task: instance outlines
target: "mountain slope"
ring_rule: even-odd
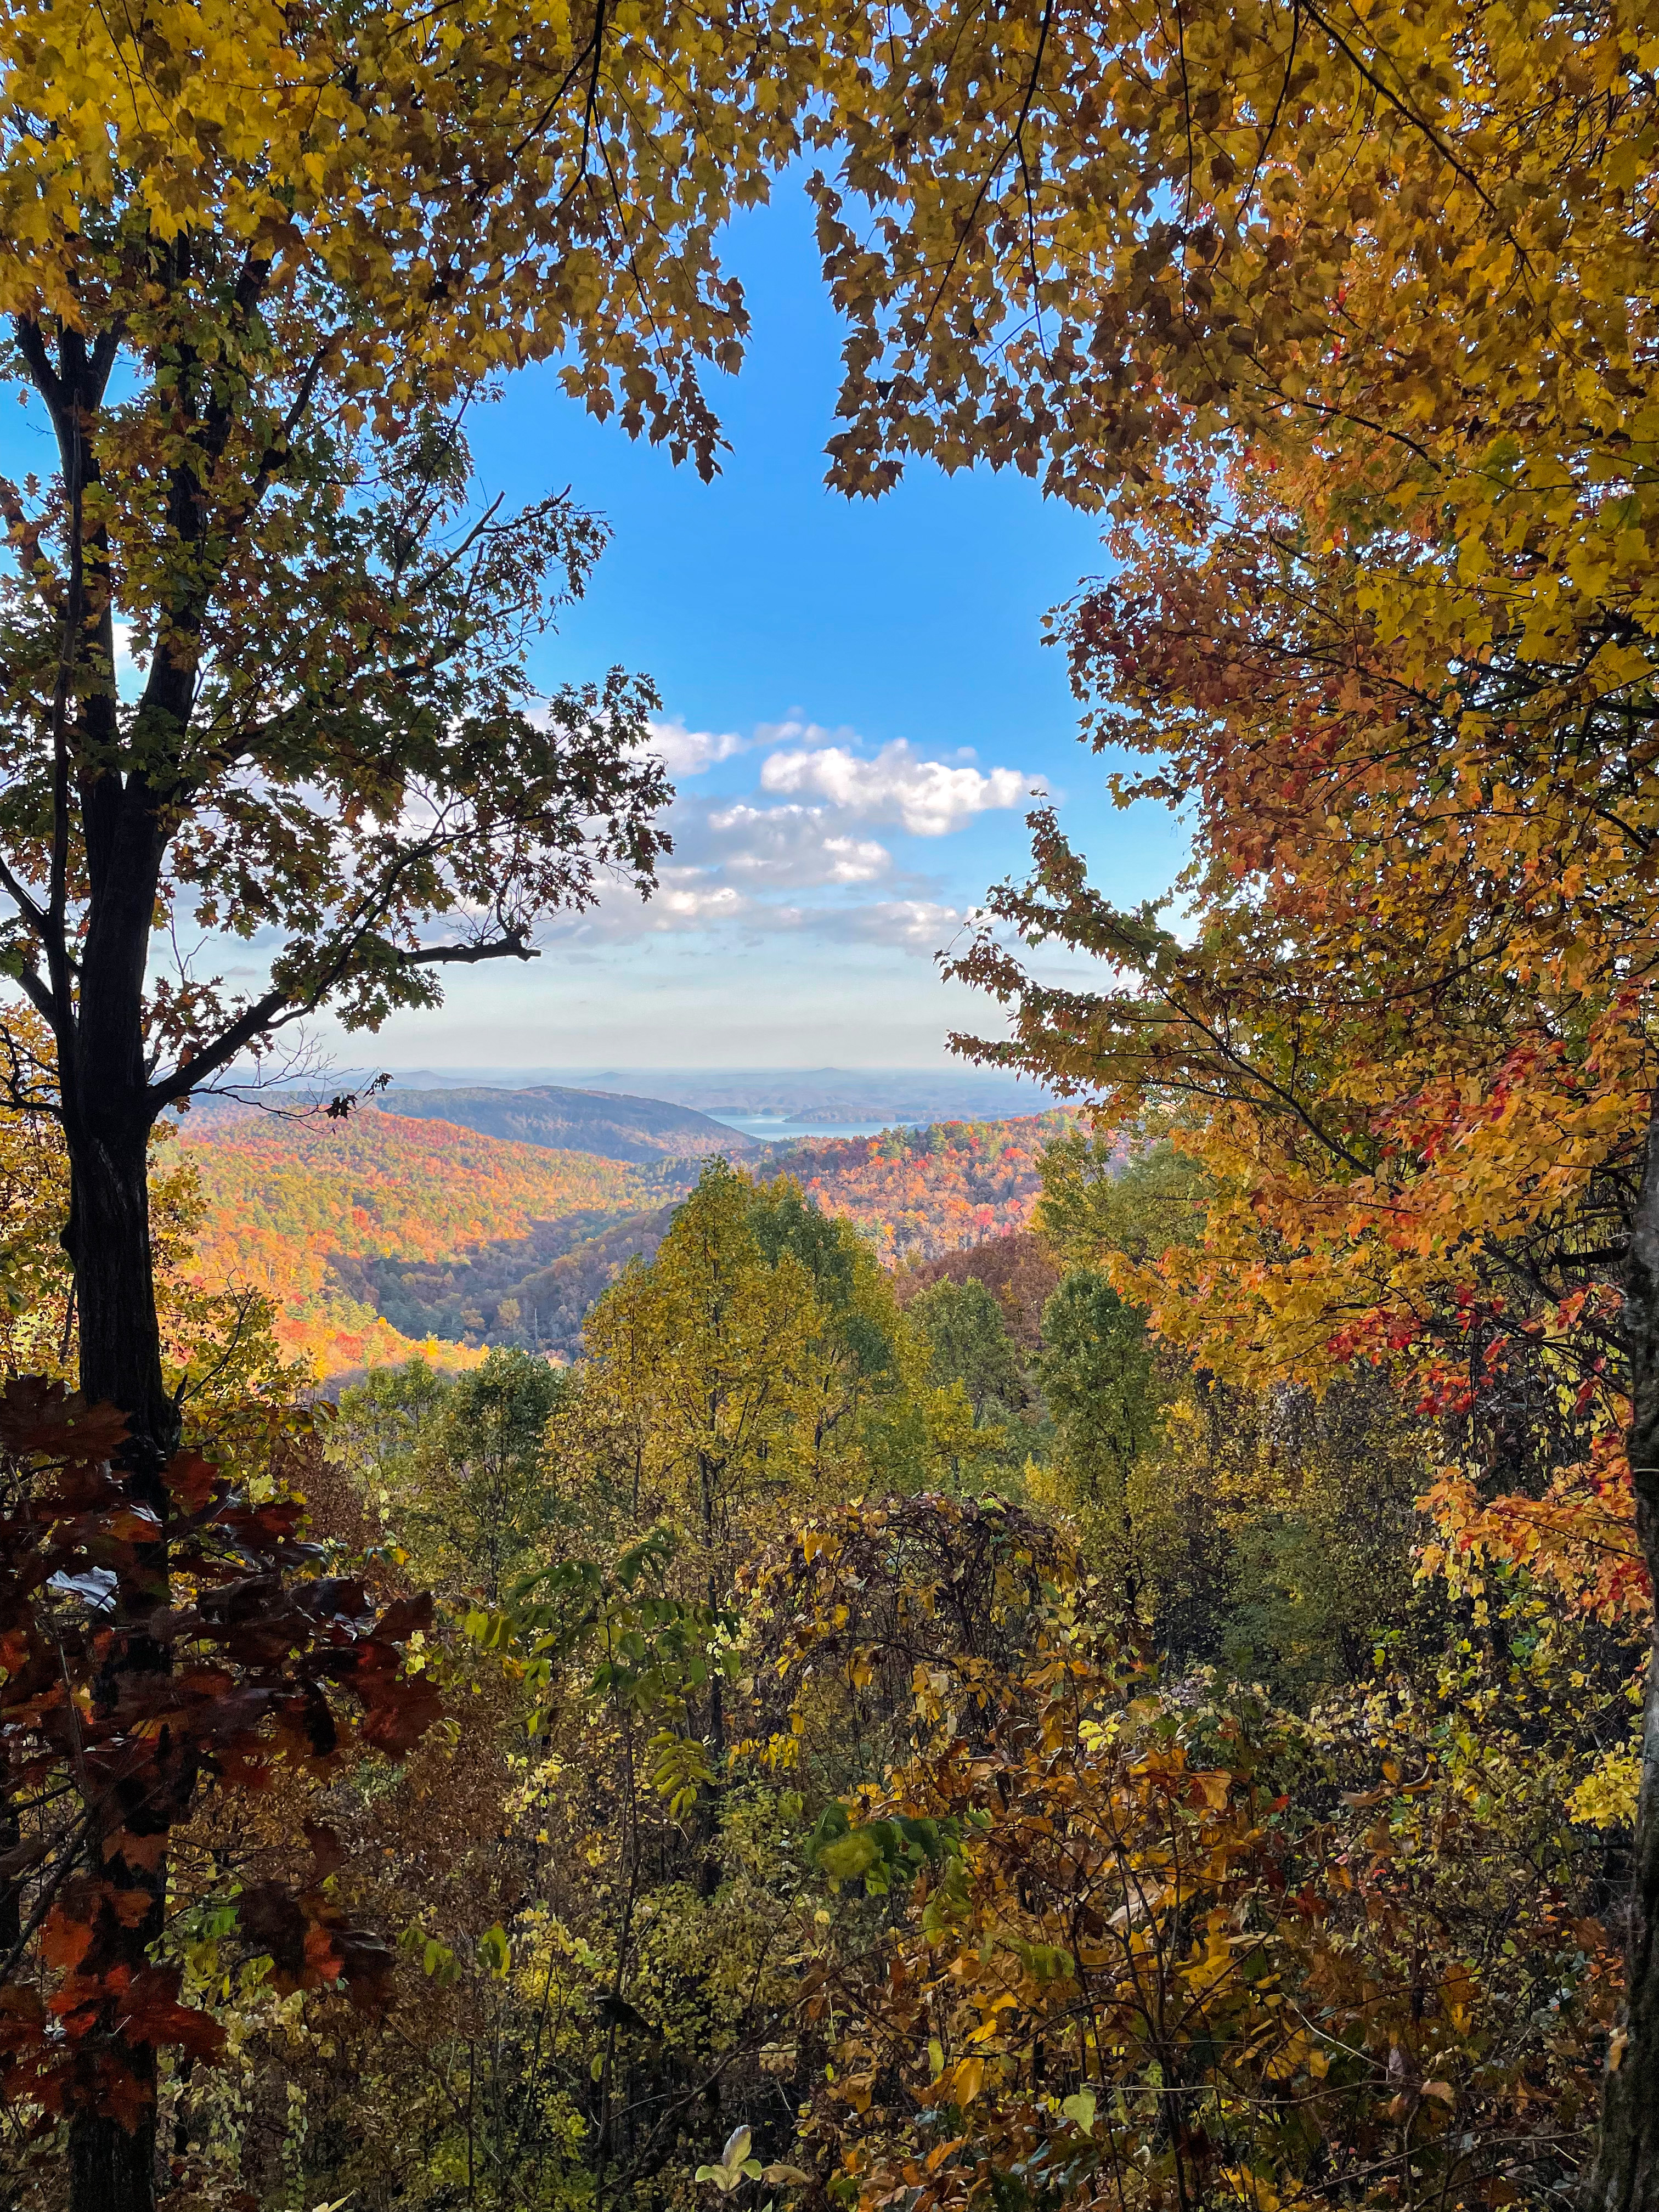
[[[1039,1159],[1044,1147],[1069,1124],[1064,1114],[1051,1112],[1009,1121],[948,1121],[921,1128],[892,1128],[873,1137],[827,1139],[807,1139],[774,1146],[760,1173],[793,1175],[826,1212],[852,1220],[872,1237],[884,1261],[926,1259],[1027,1227],[1040,1189]]]
[[[699,1167],[696,1159],[619,1160],[589,1151],[513,1139],[443,1120],[367,1109],[343,1121],[221,1103],[210,1118],[191,1115],[178,1134],[198,1169],[208,1211],[198,1245],[197,1277],[212,1287],[249,1287],[273,1299],[283,1347],[310,1358],[324,1376],[425,1350],[452,1363],[477,1359],[483,1346],[503,1342],[572,1358],[588,1308],[632,1255],[650,1256]],[[885,1260],[922,1261],[1025,1228],[1037,1193],[1039,1153],[1063,1121],[1052,1115],[1001,1123],[957,1122],[860,1139],[816,1139],[755,1148],[745,1164],[761,1177],[792,1174],[827,1212],[854,1221]],[[509,1108],[535,1094],[490,1093]]]
[[[411,1091],[395,1084],[379,1103],[386,1112],[408,1119],[448,1121],[497,1139],[638,1163],[725,1154],[734,1157],[753,1148],[755,1140],[693,1109],[646,1097],[544,1085],[517,1091],[478,1086]]]
[[[198,1242],[195,1273],[204,1284],[260,1291],[277,1305],[279,1337],[287,1350],[311,1357],[325,1374],[372,1360],[408,1357],[416,1337],[483,1334],[467,1278],[492,1244],[514,1248],[500,1274],[512,1281],[621,1216],[662,1201],[661,1181],[594,1153],[503,1141],[453,1124],[373,1112],[343,1121],[270,1116],[248,1110],[183,1127],[179,1139],[198,1168],[209,1211]],[[424,1273],[425,1297],[386,1299],[379,1275],[389,1262],[393,1273]]]

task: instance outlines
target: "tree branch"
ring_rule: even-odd
[[[278,991],[268,992],[193,1059],[146,1090],[152,1120],[199,1086],[204,1078],[227,1065],[258,1036],[313,1013],[344,976],[349,966],[353,946],[367,933],[367,923],[300,998]],[[398,951],[392,964],[402,969],[448,964],[472,964],[509,957],[528,961],[540,956],[520,927],[496,939],[473,945],[442,945]]]

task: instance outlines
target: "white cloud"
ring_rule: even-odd
[[[891,856],[880,842],[838,831],[826,809],[788,805],[764,809],[740,801],[707,816],[706,829],[708,848],[729,875],[769,887],[866,884],[879,880],[891,871]]]
[[[696,775],[746,750],[750,742],[733,732],[690,732],[682,721],[653,721],[649,725],[650,739],[643,750],[662,759],[671,776]]]
[[[882,748],[873,759],[863,759],[842,744],[772,753],[762,765],[761,787],[769,793],[817,796],[855,819],[898,823],[911,834],[929,836],[949,835],[981,811],[1012,807],[1042,781],[1011,769],[981,769],[920,757],[906,740],[896,740]]]
[[[605,899],[598,909],[555,921],[544,934],[549,942],[617,945],[654,936],[696,936],[727,927],[748,938],[787,935],[804,936],[845,945],[858,944],[885,946],[927,959],[957,941],[977,911],[920,896],[829,904],[802,904],[751,894],[722,879],[720,871],[673,866],[662,872],[659,889],[648,903],[624,896]],[[822,875],[816,880],[826,888],[840,888],[835,878]]]
[[[753,902],[744,892],[720,880],[710,870],[672,865],[659,867],[657,887],[648,901],[620,886],[602,895],[597,906],[580,912],[568,912],[550,919],[539,933],[546,942],[622,943],[653,935],[692,932],[749,918]]]
[[[700,927],[711,923],[737,919],[746,912],[750,902],[733,886],[717,884],[665,884],[644,908],[647,925],[657,927]]]
[[[689,730],[681,720],[653,724],[650,744],[681,779],[751,750],[759,755],[738,791],[683,788],[667,817],[674,844],[653,898],[642,904],[622,890],[607,890],[598,908],[554,925],[553,935],[567,945],[622,945],[660,937],[751,945],[793,935],[834,945],[884,947],[924,961],[959,939],[976,886],[910,870],[872,829],[882,821],[931,839],[960,830],[983,811],[1018,807],[1034,781],[1013,768],[982,767],[967,747],[930,758],[902,739],[870,751],[854,732],[794,720],[758,728],[750,738]]]
[[[931,954],[948,945],[969,918],[969,913],[937,902],[917,898],[870,903],[836,920],[850,933],[867,941],[891,945],[908,951]]]

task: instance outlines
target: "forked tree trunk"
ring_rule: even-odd
[[[122,1457],[129,1497],[156,1516],[157,1540],[139,1547],[136,1563],[117,1588],[113,1638],[93,1694],[108,1710],[150,1686],[145,1680],[170,1667],[169,1648],[146,1630],[169,1601],[165,1467],[176,1444],[178,1422],[163,1380],[154,1296],[147,1178],[148,1121],[140,1098],[71,1083],[64,1087],[72,1210],[64,1239],[73,1263],[79,1319],[81,1388],[90,1401],[112,1404],[128,1416],[129,1441]],[[106,1851],[106,1840],[120,1832],[140,1838],[164,1837],[187,1802],[193,1774],[148,1765],[144,1782],[118,1788],[100,1809],[93,1846],[94,1868],[120,1889],[146,1892],[149,1908],[131,1929],[103,1923],[88,1967],[140,1972],[165,1923],[166,1850]],[[137,2079],[148,2098],[134,2128],[101,2113],[78,2112],[70,2130],[70,2212],[151,2212],[155,2201],[156,2065],[153,2048],[125,2043],[112,2008],[102,2027],[109,2061]]]
[[[1656,1620],[1644,1710],[1640,1789],[1626,1934],[1627,1971],[1626,2012],[1621,2037],[1616,2039],[1605,2081],[1599,2154],[1586,2195],[1587,2212],[1655,2212],[1659,2206],[1659,1624]],[[1625,1316],[1632,1369],[1632,1413],[1629,1438],[1638,1536],[1652,1583],[1659,1591],[1659,1103],[1656,1104],[1646,1141],[1643,1181],[1626,1265]]]

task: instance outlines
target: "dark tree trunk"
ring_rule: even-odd
[[[121,1458],[130,1498],[156,1516],[157,1540],[143,1546],[116,1590],[115,1632],[94,1692],[107,1710],[146,1695],[171,1663],[168,1647],[146,1631],[169,1601],[167,1492],[162,1473],[178,1443],[178,1415],[165,1388],[155,1301],[148,1188],[149,1113],[144,1088],[137,973],[130,939],[105,1008],[86,975],[76,1052],[63,1086],[72,1199],[64,1240],[73,1264],[80,1332],[80,1385],[89,1401],[112,1404],[128,1417],[129,1440]],[[88,1966],[139,1974],[165,1922],[166,1850],[110,1848],[118,1832],[143,1839],[164,1836],[186,1808],[194,1775],[162,1755],[100,1808],[94,1862],[119,1888],[147,1892],[150,1907],[131,1929],[103,1924]],[[79,2112],[70,2125],[70,2212],[152,2212],[155,2198],[156,2059],[152,2047],[125,2043],[112,2008],[105,2027],[109,2063],[137,2079],[146,2102],[134,2128],[99,2112]],[[140,963],[148,927],[136,937]]]
[[[1589,2212],[1654,2212],[1659,2206],[1659,1621],[1656,1621],[1644,1711],[1640,1790],[1626,1927],[1627,1991],[1625,2022],[1604,2086],[1600,2150],[1585,2200]],[[1659,1590],[1659,1106],[1656,1109],[1647,1137],[1644,1176],[1626,1267],[1625,1313],[1632,1368],[1632,1414],[1629,1440],[1638,1539],[1655,1590]]]
[[[112,329],[91,348],[73,331],[62,334],[55,370],[39,326],[23,320],[16,336],[53,419],[72,531],[64,647],[54,705],[53,860],[42,932],[70,1181],[70,1211],[63,1240],[73,1266],[82,1391],[91,1402],[114,1406],[129,1423],[121,1462],[130,1501],[154,1514],[157,1531],[117,1584],[112,1637],[93,1692],[107,1711],[143,1700],[171,1664],[170,1649],[148,1629],[170,1601],[165,1468],[177,1444],[179,1423],[162,1374],[149,1234],[147,1151],[153,1114],[145,1060],[144,986],[167,834],[166,807],[140,767],[115,768],[122,750],[115,690],[113,605],[106,535],[82,503],[100,477],[91,430],[119,343]],[[162,1839],[187,1806],[193,1776],[162,1753],[96,1807],[92,1863],[118,1887],[147,1893],[150,1908],[132,1929],[101,1923],[85,1969],[138,1974],[163,1926],[167,1865]],[[151,2212],[155,2201],[155,2050],[125,2041],[112,2003],[102,2028],[109,2067],[137,2078],[143,2116],[131,2131],[102,2114],[80,2111],[71,2123],[70,2212]],[[164,761],[189,724],[194,656],[157,647],[139,720],[149,756]],[[78,812],[85,882],[85,931],[75,961],[69,931],[71,814]],[[142,1840],[131,1858],[111,1839],[122,1833]],[[177,508],[191,483],[181,472],[172,487]]]
[[[90,1401],[112,1403],[127,1415],[131,1443],[127,1461],[137,1500],[160,1510],[164,1499],[160,1472],[176,1446],[178,1418],[163,1382],[154,1288],[148,1185],[149,1127],[142,1106],[121,1118],[85,1127],[78,1113],[70,1119],[71,1209],[64,1240],[74,1266],[79,1329],[81,1388]]]
[[[129,2208],[155,2205],[155,2128],[153,2120],[129,2132],[113,2119],[80,2118],[72,2126],[70,2145],[70,2203],[76,2212],[129,2212]]]
[[[113,1709],[169,1665],[168,1650],[142,1627],[169,1602],[164,1468],[176,1443],[177,1419],[165,1389],[155,1305],[149,1218],[147,1121],[129,1108],[125,1114],[70,1116],[71,1214],[64,1238],[74,1263],[81,1332],[81,1384],[88,1400],[114,1404],[129,1416],[129,1442],[123,1457],[130,1496],[157,1516],[158,1540],[141,1547],[136,1569],[117,1589],[117,1633],[94,1688],[99,1700]],[[111,2019],[112,2062],[136,2076],[149,2099],[135,2128],[96,2112],[77,2114],[71,2129],[71,2212],[150,2212],[155,2198],[156,2068],[153,2048],[125,2045]],[[135,1863],[118,1850],[105,1858],[105,1871],[121,1888],[147,1891],[150,1907],[134,1927],[103,1930],[96,1964],[139,1973],[164,1924],[167,1861],[141,1850]],[[165,1835],[187,1802],[191,1777],[149,1768],[146,1787],[119,1791],[101,1813],[101,1834]]]

